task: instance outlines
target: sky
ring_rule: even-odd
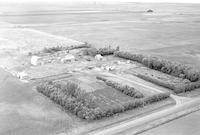
[[[34,2],[51,2],[49,3],[57,2],[55,3],[62,2],[70,3],[81,2],[95,2],[99,3],[97,2],[104,3],[109,3],[124,2],[156,2],[163,3],[161,2],[174,3],[200,3],[200,0],[0,0],[0,2],[18,3],[19,3],[23,2],[21,3],[27,2],[25,3]]]

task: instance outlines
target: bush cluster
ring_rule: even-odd
[[[157,84],[157,85],[165,87],[170,89],[174,91],[175,93],[175,89],[179,89],[177,87],[179,86],[172,84],[165,81],[160,80],[152,78],[151,77],[139,74],[137,76],[147,81]]]
[[[109,55],[113,55],[115,51],[119,51],[119,47],[118,47],[114,49],[113,47],[112,49],[110,45],[109,47],[106,47],[97,49],[92,47],[90,48],[85,49],[83,52],[84,55],[87,55],[94,56],[98,54],[101,54],[102,56]]]
[[[144,96],[142,93],[134,89],[134,88],[127,85],[123,85],[116,82],[112,81],[100,76],[97,76],[96,78],[105,82],[106,84],[106,85],[110,86],[119,91],[122,92],[122,93],[135,98],[143,98]]]
[[[152,69],[154,69],[174,76],[177,77],[184,79],[187,79],[191,81],[192,82],[198,81],[200,77],[200,71],[199,71],[193,67],[179,63],[175,62],[173,62],[166,60],[155,57],[146,56],[141,54],[132,54],[128,52],[124,52],[118,51],[114,53],[115,56],[136,61],[143,64],[148,67]]]
[[[98,54],[97,52],[99,51],[95,48],[91,47],[92,48],[87,48],[83,50],[83,55],[93,56],[93,57]]]
[[[112,46],[107,46],[109,47],[99,48],[97,52],[97,53],[103,55],[101,56],[108,55],[113,55],[115,51],[119,51],[119,47],[114,48],[116,49],[112,48],[110,47]]]
[[[182,85],[178,84],[176,89],[175,90],[174,89],[175,93],[180,93],[184,92],[191,91],[200,87],[200,81],[195,81],[197,82],[193,82]]]
[[[63,46],[59,46],[46,48],[46,47],[41,51],[44,53],[54,53],[59,51],[70,50],[82,48],[90,48],[91,46],[87,44],[81,44],[83,45],[72,46],[74,45],[65,47]]]
[[[160,80],[152,78],[151,77],[139,74],[137,76],[143,79],[156,84],[170,89],[175,93],[178,94],[178,93],[182,93],[187,91],[191,91],[195,89],[200,87],[200,81],[183,83],[178,83],[180,84],[174,83],[176,84],[172,83],[169,83],[165,81]]]
[[[44,53],[52,53],[64,50],[64,47],[60,46],[55,46],[57,47],[52,47],[46,48],[46,47],[41,51]]]
[[[76,115],[80,118],[88,120],[93,120],[100,119],[104,117],[108,117],[114,115],[114,114],[123,112],[127,110],[133,109],[138,107],[142,107],[145,105],[149,104],[165,99],[169,97],[169,93],[162,93],[148,97],[140,99],[135,100],[131,100],[124,103],[124,102],[118,105],[114,105],[109,108],[105,109],[100,108],[96,105],[94,96],[93,95],[86,93],[79,88],[77,84],[70,82],[64,83],[66,84],[55,82],[50,82],[44,82],[37,86],[37,90],[41,93],[48,97],[56,103],[60,105],[65,109]]]
[[[87,94],[79,88],[77,84],[71,82],[67,82],[66,84],[57,83],[53,82],[46,82],[44,83],[43,83],[38,86],[37,87],[38,92],[42,93],[43,94],[48,97],[56,103],[60,105],[67,110],[68,110],[79,117],[83,119],[90,120],[99,118],[101,112],[100,108],[97,107],[92,96],[92,95]]]

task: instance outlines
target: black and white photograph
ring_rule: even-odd
[[[0,0],[0,135],[200,135],[200,1],[196,0]]]

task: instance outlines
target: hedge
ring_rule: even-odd
[[[104,109],[97,107],[96,102],[95,104],[95,99],[92,94],[90,94],[86,93],[79,88],[78,85],[71,82],[67,82],[66,84],[53,82],[49,81],[51,82],[44,82],[37,86],[37,91],[43,94],[48,97],[56,103],[60,105],[65,109],[76,115],[80,118],[88,120],[93,120],[100,119],[104,117],[108,117],[114,115],[114,114],[124,112],[124,111],[140,107],[142,107],[145,105],[160,101],[165,99],[169,97],[169,93],[162,93],[148,97],[142,98],[143,99],[131,100],[126,102],[119,105],[113,106],[112,106],[108,109]]]
[[[89,48],[86,48],[83,52],[84,55],[87,55],[94,56],[98,54],[101,54],[102,56],[109,55],[113,55],[115,51],[119,51],[119,47],[115,48],[116,49],[112,48],[111,47],[111,46],[107,47],[101,48],[98,49],[93,47]]]
[[[174,93],[179,94],[177,93],[182,93],[187,91],[191,91],[195,89],[200,87],[200,81],[186,83],[182,84],[184,83],[176,84],[168,83],[164,81],[152,78],[151,77],[139,74],[137,76],[143,79],[156,84],[164,87],[167,88],[171,89]]]
[[[68,110],[72,113],[83,119],[85,119],[89,120],[98,118],[98,114],[101,114],[101,109],[96,106],[93,98],[92,95],[87,94],[79,88],[77,84],[70,82],[68,82],[65,84],[50,82],[47,82],[43,83],[38,86],[37,87],[38,92],[42,93],[43,94],[48,97],[56,103],[60,105],[67,110]]]
[[[134,89],[134,88],[127,85],[123,85],[116,82],[112,81],[100,76],[97,76],[96,78],[105,82],[106,84],[106,85],[110,86],[115,89],[123,93],[124,94],[125,94],[132,97],[139,98],[143,98],[144,96],[142,93]]]
[[[86,44],[81,44],[83,45],[72,46],[74,45],[65,47],[61,46],[58,46],[54,47],[44,48],[43,51],[45,53],[51,53],[65,50],[70,50],[82,48],[88,48],[92,47]]]
[[[141,63],[146,66],[152,69],[154,69],[174,76],[177,77],[190,80],[192,82],[198,81],[200,78],[200,71],[195,68],[188,65],[185,65],[177,62],[173,62],[163,59],[162,59],[155,57],[150,56],[146,56],[142,54],[133,54],[128,52],[124,52],[118,51],[114,53],[115,56],[131,60]]]

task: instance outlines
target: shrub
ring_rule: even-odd
[[[170,89],[177,94],[180,93],[186,92],[187,91],[191,91],[195,89],[200,87],[200,81],[192,82],[185,81],[184,85],[183,83],[179,84],[168,83],[165,81],[160,80],[149,77],[144,75],[138,74],[137,76],[143,79],[156,84]]]
[[[150,68],[153,69],[172,75],[176,77],[181,77],[181,78],[190,80],[192,82],[198,81],[200,77],[200,71],[197,70],[193,67],[186,65],[175,62],[167,61],[169,60],[160,59],[156,57],[151,57],[140,54],[133,54],[126,52],[122,52],[118,51],[114,53],[115,56],[131,60],[141,63]]]
[[[44,53],[52,53],[60,51],[64,49],[64,47],[60,46],[55,46],[57,47],[53,47],[47,48],[46,47],[41,51]]]
[[[160,94],[156,94],[145,98],[144,100],[145,104],[149,104],[160,101],[166,99],[170,97],[170,93],[158,93]]]
[[[84,55],[94,56],[98,54],[101,54],[103,56],[107,55],[111,55],[114,54],[115,51],[119,51],[119,47],[115,48],[117,49],[111,48],[111,46],[108,47],[100,48],[99,49],[93,48],[94,47],[84,49],[83,52]]]
[[[41,51],[44,53],[54,53],[60,51],[70,50],[82,48],[88,48],[92,47],[88,44],[81,44],[83,45],[79,45],[75,46],[73,45],[65,47],[63,46],[50,47],[46,48],[46,47]]]
[[[96,48],[87,48],[83,50],[83,55],[86,55],[93,56],[97,55],[98,51]]]
[[[143,98],[144,96],[142,93],[134,89],[134,88],[127,85],[123,85],[116,82],[112,81],[100,76],[97,76],[96,78],[105,82],[106,84],[106,85],[110,86],[119,91],[129,96],[137,98]]]
[[[119,51],[119,47],[115,48],[117,49],[111,48],[111,46],[107,46],[109,47],[99,48],[97,52],[97,53],[103,55],[103,56],[106,55],[110,55],[114,54],[115,51]]]

